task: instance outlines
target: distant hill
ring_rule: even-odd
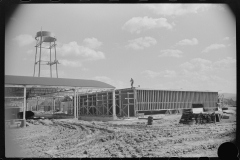
[[[222,93],[220,94],[224,94],[224,99],[233,99],[231,100],[236,101],[236,94],[232,93]]]

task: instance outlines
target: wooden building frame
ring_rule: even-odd
[[[80,108],[78,116],[112,116],[114,111],[112,107],[113,103],[113,94],[115,94],[115,103],[116,109],[115,107],[116,116],[121,117],[130,117],[135,116],[139,113],[143,113],[147,111],[153,111],[151,112],[165,110],[171,111],[174,110],[191,109],[193,104],[202,104],[206,108],[216,108],[218,100],[218,92],[202,91],[194,91],[172,90],[160,90],[137,88],[127,88],[125,89],[117,89],[113,92],[114,91],[108,91],[91,93],[87,94],[79,94],[78,97],[80,99],[79,104],[79,108]]]

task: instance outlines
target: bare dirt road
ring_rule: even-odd
[[[6,156],[29,157],[175,157],[199,157],[204,156],[213,157],[217,157],[217,150],[220,144],[225,142],[234,141],[236,137],[236,115],[231,115],[230,119],[224,119],[221,123],[201,125],[184,125],[178,123],[182,115],[168,115],[159,120],[154,120],[153,125],[149,126],[146,125],[147,120],[131,120],[103,122],[94,121],[90,122],[79,120],[68,119],[48,120],[32,120],[27,123],[29,126],[25,128],[6,129]]]

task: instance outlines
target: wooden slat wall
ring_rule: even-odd
[[[204,105],[204,107],[215,107],[217,102],[217,92],[213,93],[209,92],[204,92],[184,91],[176,91],[156,90],[136,90],[137,94],[137,99],[136,110],[139,111],[148,111],[172,109],[182,109],[191,108],[193,103],[194,104],[198,104],[199,103]]]

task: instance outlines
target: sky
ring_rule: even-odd
[[[222,4],[152,4],[73,4],[26,4],[20,5],[11,17],[9,22],[5,29],[5,75],[33,76],[36,50],[35,46],[36,44],[35,36],[38,31],[49,31],[53,33],[57,39],[56,44],[57,59],[60,63],[58,66],[58,78],[83,79],[93,79],[108,83],[118,88],[130,88],[130,79],[133,78],[135,87],[159,89],[184,90],[216,91],[221,93],[236,93],[236,22],[234,16],[226,5]],[[50,69],[49,65],[41,65],[40,77],[50,77]],[[49,61],[50,57],[50,53],[49,49],[42,49],[42,60]],[[53,77],[56,77],[55,65],[53,67]],[[38,66],[37,64],[35,76],[38,76]],[[40,51],[38,48],[37,57],[38,61]]]

